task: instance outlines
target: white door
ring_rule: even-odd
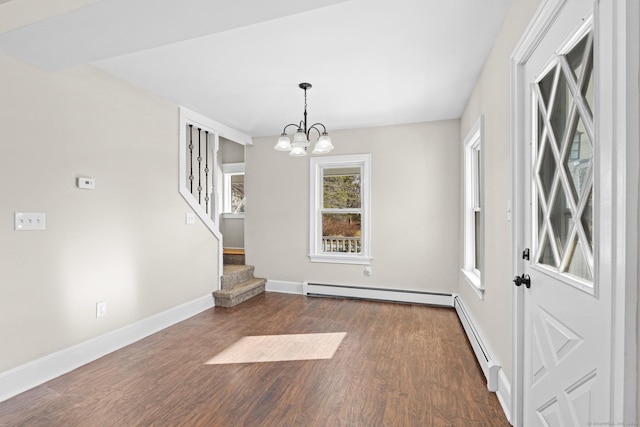
[[[523,67],[529,104],[525,106],[525,140],[530,143],[524,150],[525,165],[522,170],[524,183],[524,245],[529,251],[529,259],[525,261],[521,277],[513,279],[523,292],[524,326],[523,426],[587,426],[591,422],[608,422],[610,405],[610,345],[611,341],[610,290],[599,288],[596,279],[598,241],[594,227],[594,199],[598,198],[594,168],[598,163],[594,149],[599,142],[594,138],[594,114],[599,111],[595,104],[593,53],[593,2],[589,0],[567,0],[555,20]]]

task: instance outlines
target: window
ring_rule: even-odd
[[[467,281],[478,295],[483,298],[484,289],[481,280],[481,274],[483,259],[483,220],[481,207],[482,203],[482,162],[481,153],[483,120],[481,116],[471,130],[464,142],[464,263],[462,270]]]
[[[370,217],[369,211],[370,189],[370,155],[357,155],[322,157],[311,158],[311,180],[310,258],[312,262],[346,263],[355,264],[369,264],[371,259],[369,231]]]
[[[223,184],[223,217],[243,217],[245,210],[244,177],[244,163],[229,163],[222,164]]]

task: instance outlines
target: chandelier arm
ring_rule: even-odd
[[[314,130],[318,133],[318,137],[322,136],[322,132],[320,131],[316,125],[321,125],[325,131],[326,133],[326,129],[321,123],[317,123],[311,126],[310,126],[308,131],[307,134],[308,139],[310,139],[310,135],[312,130]]]
[[[288,127],[295,126],[297,128],[299,128],[299,125],[295,124],[290,124],[286,125],[283,129],[283,130],[282,134],[286,134],[286,130]]]
[[[323,133],[327,133],[327,131],[325,125],[322,125],[324,124],[317,122],[319,123],[315,123],[309,128],[312,129],[310,128],[315,128],[317,125],[322,126],[323,130],[322,134]],[[320,133],[319,130],[318,132]],[[317,128],[316,129],[317,131]]]

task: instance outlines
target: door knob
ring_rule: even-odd
[[[522,276],[515,276],[513,280],[516,286],[520,286],[524,284],[526,288],[530,288],[531,284],[530,277],[528,274],[522,274]]]

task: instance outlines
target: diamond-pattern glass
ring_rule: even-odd
[[[538,84],[539,88],[542,95],[542,99],[545,106],[548,106],[551,97],[551,93],[554,86],[554,81],[557,69],[555,68],[547,74]]]
[[[591,114],[591,117],[593,117],[594,105],[594,87],[593,68],[592,63],[593,59],[592,55],[592,50],[590,50],[590,54],[588,57],[589,62],[591,66],[587,68],[586,73],[585,79],[585,83],[583,87],[582,94],[586,102],[586,104]]]
[[[593,276],[592,276],[590,268],[588,264],[581,244],[579,244],[579,240],[577,238],[573,243],[573,251],[570,263],[567,270],[568,273],[588,280],[593,282]]]
[[[581,220],[581,224],[592,253],[594,249],[593,230],[593,189],[589,193],[582,215]]]
[[[555,66],[538,82],[539,94],[536,133],[537,131],[536,191],[539,201],[537,211],[538,249],[537,262],[556,269],[557,273],[564,273],[593,282],[593,181],[591,177],[593,166],[594,142],[590,139],[588,129],[593,129],[593,119],[590,113],[593,109],[593,71],[592,50],[593,38],[586,34],[563,58],[557,57]],[[569,67],[559,65],[566,60]],[[582,105],[587,105],[590,110],[586,112]],[[575,97],[572,88],[578,88]]]
[[[572,216],[568,201],[562,185],[558,185],[556,193],[556,197],[553,203],[551,211],[550,219],[558,251],[562,256],[573,223]]]
[[[538,173],[541,185],[542,185],[542,195],[548,206],[549,203],[551,188],[552,186],[556,168],[556,161],[552,150],[548,142],[543,145],[542,153],[540,155],[540,165]]]
[[[566,56],[568,62],[573,73],[573,76],[576,81],[578,80],[584,67],[585,61],[584,62],[585,48],[587,47],[588,39],[587,37],[584,37]]]
[[[572,135],[569,141],[570,146],[564,162],[565,169],[569,178],[574,199],[577,201],[587,185],[587,176],[590,169],[593,157],[593,147],[584,126],[582,119],[578,118],[576,125],[573,128]]]
[[[537,213],[538,221],[538,234],[543,229],[545,217],[544,216],[544,210],[542,205],[542,201],[539,201],[538,206],[538,215]],[[540,197],[542,197],[541,194]]]
[[[554,267],[558,267],[556,262],[553,254],[553,250],[551,246],[551,242],[547,237],[543,241],[544,244],[542,250],[540,258],[538,262],[542,264]]]
[[[543,145],[546,140],[545,127],[544,119],[542,113],[542,111],[538,111],[538,119],[537,138],[537,142],[538,150],[541,150]]]
[[[573,97],[571,94],[566,78],[563,72],[561,72],[558,80],[554,98],[552,112],[550,118],[551,125],[557,146],[560,147],[567,125],[570,108],[573,102]]]

